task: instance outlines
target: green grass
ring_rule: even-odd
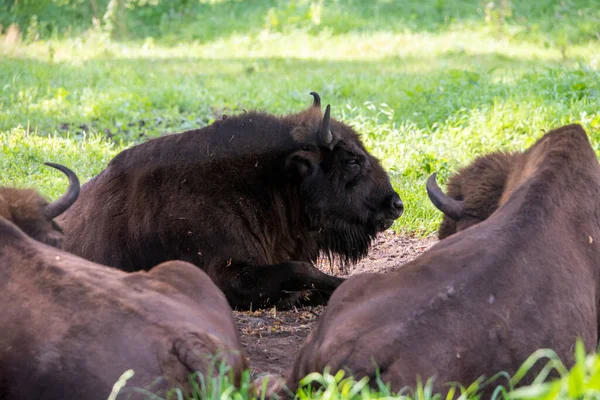
[[[50,196],[58,195],[63,186],[59,181],[29,175],[44,161],[51,159],[71,166],[86,180],[101,170],[119,149],[166,132],[177,132],[209,124],[222,114],[257,108],[280,114],[295,112],[311,104],[310,90],[318,91],[326,103],[332,103],[333,115],[352,124],[361,134],[368,148],[383,162],[406,205],[406,213],[393,227],[406,233],[431,234],[436,228],[439,216],[425,196],[424,183],[430,172],[438,171],[442,179],[475,156],[499,149],[523,149],[548,129],[570,122],[581,122],[600,149],[600,74],[597,69],[600,56],[600,41],[591,39],[569,46],[565,61],[557,46],[521,39],[508,33],[498,37],[482,18],[460,29],[453,23],[444,30],[387,31],[358,29],[336,34],[322,27],[316,34],[303,28],[288,32],[261,31],[249,34],[235,33],[204,42],[181,42],[174,45],[160,38],[141,41],[111,41],[97,28],[81,36],[15,45],[4,43],[1,47],[0,135],[5,149],[2,165],[9,166],[0,179],[2,185],[34,185]],[[250,14],[257,12],[251,4],[237,2],[236,7],[246,6]],[[46,150],[58,146],[62,153]],[[424,26],[433,26],[425,17]]]
[[[342,371],[333,374],[327,369],[321,373],[311,373],[299,382],[299,387],[295,395],[296,400],[367,400],[371,399],[404,400],[482,400],[482,390],[491,390],[491,400],[585,400],[600,399],[600,356],[596,354],[586,355],[583,342],[579,340],[575,345],[575,363],[570,370],[565,366],[555,352],[549,349],[540,349],[529,357],[512,377],[503,371],[492,377],[481,377],[467,387],[454,383],[446,383],[447,393],[443,394],[436,392],[433,387],[434,377],[424,381],[418,378],[413,386],[403,388],[396,392],[377,376],[372,383],[367,377],[358,380]],[[239,386],[234,386],[232,370],[226,365],[215,365],[216,373],[192,374],[190,380],[192,391],[190,399],[197,400],[215,400],[230,399],[239,400],[267,398],[268,379],[253,381],[248,370],[243,374]],[[134,376],[134,372],[130,370],[124,373],[115,385],[109,399],[114,399],[118,393],[131,392],[143,393],[155,400],[163,399],[153,394],[150,389],[143,389],[127,386],[127,380]],[[173,389],[167,394],[166,399],[185,399],[184,394],[178,389]],[[522,381],[526,376],[532,381],[528,384],[523,386]],[[533,377],[529,377],[533,367],[539,372]],[[281,394],[287,393],[294,396],[284,389]]]
[[[279,114],[299,111],[311,104],[310,90],[319,92],[324,102],[332,105],[333,116],[354,125],[368,147],[390,172],[391,180],[405,202],[406,212],[393,228],[406,233],[432,234],[441,218],[425,196],[424,183],[429,174],[437,170],[442,180],[476,156],[500,149],[525,149],[547,130],[571,122],[581,123],[590,135],[595,149],[600,154],[600,7],[598,0],[449,1],[423,0],[417,2],[382,0],[269,1],[181,0],[121,11],[117,28],[109,32],[103,24],[94,26],[88,2],[48,0],[18,2],[0,0],[0,22],[5,29],[12,21],[21,24],[23,41],[0,40],[0,185],[37,187],[46,196],[56,198],[67,186],[63,175],[41,164],[46,161],[60,162],[74,169],[84,182],[102,170],[118,151],[157,135],[205,126],[223,114],[239,113],[244,109],[260,109]],[[328,382],[322,394],[306,394],[304,399],[325,397],[338,399],[393,396],[383,391],[365,393],[361,383],[320,376]],[[435,398],[423,384],[423,393],[410,398]],[[101,18],[107,1],[97,0]]]

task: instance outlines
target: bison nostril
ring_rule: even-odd
[[[396,194],[395,194],[392,196],[391,203],[392,208],[396,210],[401,213],[403,212],[404,206],[402,201],[398,195]]]

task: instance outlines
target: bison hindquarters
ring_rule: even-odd
[[[286,308],[296,305],[325,305],[333,292],[345,279],[328,275],[322,272],[309,263],[291,261],[272,265],[251,265],[244,263],[234,263],[223,269],[215,281],[225,294],[231,306],[238,309],[261,308],[275,305],[280,308]]]

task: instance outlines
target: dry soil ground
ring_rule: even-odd
[[[235,312],[235,316],[241,332],[241,338],[255,375],[266,373],[285,375],[291,367],[300,347],[323,310],[323,307],[307,307],[286,311],[282,311],[273,309],[250,312]],[[421,254],[434,244],[437,240],[433,238],[414,238],[403,236],[387,231],[377,238],[367,258],[355,265],[344,268],[324,260],[318,266],[325,272],[340,276],[345,276],[368,272],[384,273],[392,271]]]

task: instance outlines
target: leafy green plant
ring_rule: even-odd
[[[295,29],[310,29],[318,27],[321,22],[324,5],[324,0],[279,0],[276,6],[270,8],[265,18],[265,29],[275,31],[289,31]]]
[[[511,392],[509,396],[510,400],[519,400],[588,399],[600,399],[600,355],[596,353],[586,355],[583,342],[578,340],[575,347],[575,365],[568,371],[556,354],[550,350],[540,350],[534,353],[523,365],[513,378],[513,384],[517,383],[533,365],[543,359],[549,360],[531,385],[518,388]],[[557,372],[561,378],[550,380],[546,379],[551,370]]]
[[[491,0],[485,1],[485,0],[481,3],[485,13],[485,22],[496,34],[501,35],[503,32],[506,20],[512,17],[512,5],[510,0]]]

